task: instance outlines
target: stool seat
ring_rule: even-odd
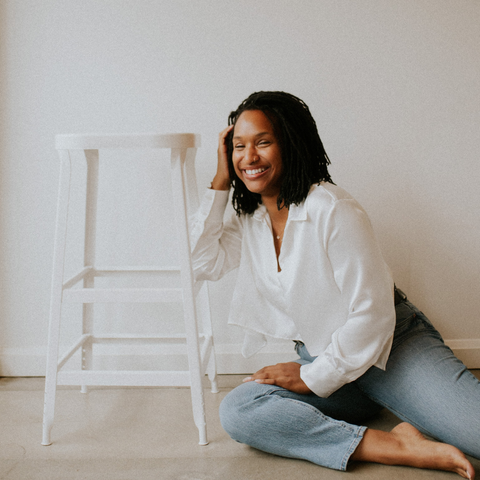
[[[57,150],[76,150],[116,148],[177,148],[184,149],[201,147],[201,138],[199,134],[188,133],[176,134],[140,133],[135,134],[64,134],[56,135],[55,140],[55,146]]]
[[[200,145],[200,135],[191,133],[173,134],[142,133],[138,134],[68,134],[55,136],[55,145],[60,154],[61,166],[56,225],[49,326],[42,445],[50,445],[54,416],[56,385],[79,385],[84,394],[89,386],[190,386],[194,420],[199,432],[199,444],[207,445],[206,423],[202,383],[203,376],[207,373],[211,383],[212,391],[217,393],[215,355],[207,283],[195,281],[193,275],[188,222],[188,216],[199,207],[194,164],[196,150]],[[98,174],[101,149],[170,149],[172,204],[175,220],[175,239],[178,250],[178,266],[98,266],[95,258],[98,191]],[[121,334],[116,332],[98,334],[94,332],[94,303],[172,303],[183,303],[184,332],[154,335]],[[137,345],[167,345],[171,354],[186,353],[188,360],[188,371],[93,370],[94,344],[107,344],[112,346]],[[73,155],[74,150],[83,150],[87,167],[86,180],[86,198],[85,231],[83,267],[69,279],[64,278],[65,260]],[[59,357],[60,330],[62,321],[73,321],[69,318],[62,319],[62,305],[71,303],[82,304],[82,333],[70,347]],[[146,287],[125,287],[123,283],[121,288],[100,288],[95,282],[96,277],[127,278],[144,275],[157,281]],[[76,370],[64,370],[65,366],[77,352],[81,353],[81,363]]]

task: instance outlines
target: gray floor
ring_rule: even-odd
[[[0,378],[0,478],[20,480],[39,479],[152,480],[267,479],[305,480],[310,479],[436,479],[461,478],[450,473],[368,464],[353,464],[346,473],[337,472],[302,461],[275,457],[234,442],[221,428],[217,413],[220,402],[227,392],[241,381],[240,376],[221,376],[219,382],[221,389],[220,394],[205,393],[208,422],[209,446],[199,446],[197,432],[192,420],[189,388],[97,388],[84,395],[76,388],[59,387],[55,423],[52,433],[53,444],[47,447],[40,445],[41,437],[44,382],[42,378]],[[386,430],[391,428],[398,422],[394,416],[385,412],[369,426]],[[480,461],[471,459],[476,469],[480,474]],[[480,379],[480,370],[476,374]]]

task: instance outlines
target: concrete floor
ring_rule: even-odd
[[[78,388],[60,387],[57,394],[56,415],[52,436],[53,444],[47,447],[41,445],[44,378],[0,378],[0,479],[17,480],[69,480],[84,479],[107,480],[154,480],[251,480],[286,479],[290,480],[391,479],[451,479],[460,477],[450,473],[422,470],[405,467],[391,467],[374,464],[352,464],[346,473],[329,470],[304,461],[276,457],[234,442],[221,428],[217,414],[219,404],[228,391],[241,382],[242,376],[219,376],[220,394],[211,394],[206,388],[205,395],[208,423],[209,446],[199,446],[197,432],[192,419],[189,388],[94,388],[87,394],[81,394]],[[390,429],[399,421],[391,414],[385,411],[369,426],[386,430]],[[471,459],[479,476],[480,461]]]

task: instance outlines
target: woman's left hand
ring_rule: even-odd
[[[286,363],[281,363],[263,368],[251,376],[244,379],[243,382],[255,381],[256,383],[275,385],[300,394],[308,394],[312,393],[311,391],[303,381],[300,376],[300,369],[301,365],[295,362],[290,362]]]

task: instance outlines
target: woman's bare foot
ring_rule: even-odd
[[[414,427],[407,423],[401,423],[390,432],[367,429],[362,440],[350,459],[357,461],[367,461],[391,465],[406,465],[421,468],[442,470],[455,472],[464,478],[474,480],[475,472],[471,464],[460,450],[450,445],[428,440]]]

